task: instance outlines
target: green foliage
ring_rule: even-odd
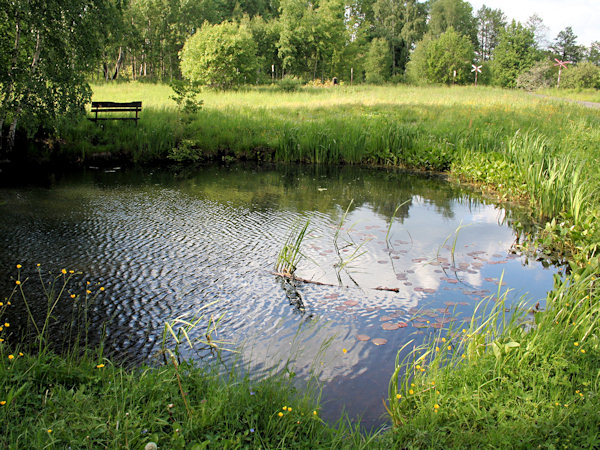
[[[85,103],[91,98],[91,91],[87,83],[86,75],[99,58],[106,27],[102,18],[119,13],[108,0],[95,1],[87,0],[58,1],[4,2],[0,16],[3,34],[0,40],[0,146],[5,122],[11,124],[8,137],[8,149],[13,147],[17,124],[21,122],[31,135],[42,127],[52,130],[56,126],[56,122],[61,116],[82,114]],[[27,121],[21,121],[22,117],[27,117]]]
[[[428,23],[429,33],[435,38],[439,37],[451,28],[461,35],[467,36],[471,43],[474,47],[478,45],[477,34],[477,22],[472,13],[473,12],[471,4],[464,0],[435,0],[432,4],[430,12],[430,19]]]
[[[570,67],[562,72],[561,84],[560,87],[567,89],[600,89],[600,68],[590,62],[583,62]]]
[[[247,26],[228,22],[217,25],[211,25],[205,22],[202,26],[186,43],[181,52],[181,69],[184,76],[192,82],[225,89],[240,85],[245,82],[253,82],[256,78],[257,59],[256,54],[257,50],[256,45]]]
[[[302,85],[302,80],[296,77],[292,76],[287,76],[280,80],[277,84],[278,88],[285,92],[293,92],[299,90]]]
[[[473,45],[467,36],[461,35],[451,27],[436,39],[425,39],[419,43],[413,54],[408,70],[412,79],[422,79],[431,83],[441,83],[450,84],[454,83],[463,84],[470,82],[470,70],[474,55]],[[453,76],[456,70],[456,77]]]
[[[478,24],[478,48],[477,52],[479,61],[482,62],[490,60],[494,50],[498,43],[500,34],[506,25],[506,17],[500,9],[492,9],[484,5],[477,11],[476,17]]]
[[[175,80],[171,82],[170,86],[174,93],[170,98],[174,100],[180,110],[185,113],[192,114],[197,113],[202,107],[203,101],[197,98],[201,90],[200,86],[192,83],[187,83],[179,80]]]
[[[499,42],[493,53],[493,62],[492,66],[494,79],[495,83],[504,87],[515,87],[517,78],[522,73],[531,68],[535,62],[537,54],[533,32],[513,20],[511,24],[501,33]]]
[[[577,37],[574,33],[571,27],[566,27],[565,29],[559,32],[551,49],[555,54],[557,58],[563,61],[569,61],[576,63],[582,59],[585,52],[585,48],[581,46],[577,45]]]
[[[280,35],[277,45],[283,68],[286,74],[290,73],[300,77],[316,79],[318,75],[323,79],[328,79],[335,75],[332,71],[339,61],[347,40],[347,32],[344,20],[344,3],[340,0],[325,0],[316,4],[310,2],[306,0],[282,0],[280,8]]]
[[[392,64],[390,50],[388,43],[384,38],[376,38],[371,41],[366,59],[365,75],[367,83],[381,83],[388,80],[391,73],[391,66]]]

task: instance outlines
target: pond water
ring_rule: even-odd
[[[411,338],[417,343],[443,328],[461,326],[482,298],[509,289],[509,303],[517,303],[524,294],[532,304],[544,300],[556,269],[546,268],[510,252],[517,235],[510,223],[525,221],[518,210],[506,211],[439,177],[354,167],[258,166],[210,166],[189,171],[131,170],[88,168],[76,173],[46,175],[35,180],[5,176],[0,191],[0,266],[4,272],[0,285],[4,294],[14,286],[15,264],[23,264],[23,276],[34,276],[36,263],[55,274],[64,268],[77,270],[74,283],[84,289],[86,279],[105,287],[91,313],[93,328],[99,334],[105,321],[107,352],[130,364],[152,363],[160,346],[165,321],[181,316],[192,317],[204,304],[206,315],[221,318],[214,338],[230,342],[240,353],[222,353],[226,364],[236,363],[255,376],[286,368],[302,381],[314,376],[322,385],[323,418],[336,420],[343,408],[354,418],[360,416],[367,428],[385,422],[383,404],[398,349]],[[303,257],[298,265],[297,276],[312,281],[291,283],[273,274],[278,254],[293,228],[311,221],[302,245]],[[187,358],[211,358],[211,352],[182,350]],[[17,307],[11,321],[20,321]]]

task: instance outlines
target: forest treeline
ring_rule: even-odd
[[[464,0],[319,0],[132,0],[121,8],[122,15],[104,48],[102,66],[96,75],[107,80],[121,77],[167,81],[186,75],[203,83],[224,86],[241,83],[267,83],[288,75],[305,81],[337,78],[344,81],[375,82],[395,81],[457,83],[472,82],[471,63],[482,65],[481,82],[513,87],[517,85],[518,76],[540,62],[548,63],[538,69],[537,78],[549,78],[554,58],[575,63],[587,62],[600,66],[600,41],[588,48],[580,46],[572,29],[568,26],[550,42],[542,18],[534,14],[525,24],[508,20],[503,11],[483,6],[476,11]],[[596,87],[594,82],[599,80],[587,81],[587,87]],[[185,55],[193,55],[186,64]]]
[[[91,97],[90,80],[133,80],[163,82],[185,79],[196,84],[225,88],[243,84],[260,84],[284,81],[321,83],[335,78],[341,82],[370,83],[397,82],[463,84],[473,82],[472,64],[481,66],[480,83],[531,89],[556,85],[558,72],[554,58],[570,62],[569,70],[563,70],[562,86],[600,88],[600,42],[595,42],[588,48],[579,45],[572,29],[568,26],[550,42],[541,16],[534,15],[524,24],[508,20],[503,11],[482,6],[477,12],[464,0],[222,0],[0,0],[0,144],[6,141],[12,146],[18,124],[30,133],[53,124],[70,113],[80,114]]]

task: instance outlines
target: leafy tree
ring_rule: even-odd
[[[413,81],[423,80],[432,83],[441,83],[450,84],[454,83],[463,84],[467,83],[471,80],[470,75],[471,65],[475,55],[473,45],[468,37],[459,33],[452,26],[438,38],[427,37],[417,45],[410,62],[408,70]]]
[[[501,86],[508,87],[515,87],[517,78],[522,73],[532,67],[536,60],[537,53],[535,45],[534,35],[532,31],[521,24],[513,20],[511,24],[501,33],[499,42],[493,53],[492,70],[495,83]]]
[[[474,46],[478,46],[477,33],[477,24],[476,20],[473,16],[472,6],[466,0],[434,0],[430,12],[429,31],[434,37],[438,37],[452,26],[456,32],[468,37]]]
[[[551,48],[557,57],[559,59],[563,61],[571,61],[575,63],[581,60],[585,51],[581,46],[577,45],[577,37],[574,33],[571,27],[566,27],[565,29],[559,32]]]
[[[371,41],[366,59],[366,69],[365,71],[366,81],[370,83],[381,83],[388,80],[391,72],[392,58],[388,41],[383,38],[376,38]]]
[[[306,0],[282,0],[280,8],[280,37],[277,45],[284,71],[295,75],[316,77],[319,69],[322,77],[329,76],[347,41],[347,31],[344,21],[344,4],[342,0],[322,0],[318,5]]]
[[[251,33],[247,26],[231,22],[224,22],[222,24],[214,25],[206,23],[191,37],[187,40],[181,52],[181,70],[183,75],[193,83],[198,83],[224,89],[239,85],[248,81],[254,81],[256,77],[257,59],[256,55],[257,49]]]
[[[596,41],[591,44],[591,45],[587,55],[587,60],[597,66],[600,66],[600,41]]]
[[[529,29],[533,33],[536,46],[537,50],[543,50],[549,47],[549,42],[547,36],[550,29],[543,23],[543,19],[537,14],[532,14],[534,15],[530,16],[524,26]]]
[[[402,1],[394,0],[377,0],[373,5],[374,27],[374,34],[379,37],[386,39],[391,50],[392,60],[391,68],[393,72],[399,71],[403,72],[408,61],[410,52],[417,41],[421,39],[425,31],[426,25],[427,12],[424,4],[420,3],[415,0],[406,0]]]
[[[500,32],[506,27],[506,17],[500,9],[492,9],[484,5],[478,10],[476,17],[478,26],[478,58],[480,62],[488,61],[491,57],[493,51],[498,43]]]
[[[108,0],[18,0],[20,1],[1,1],[0,16],[1,30],[0,45],[0,144],[4,124],[10,122],[8,134],[8,148],[12,150],[18,123],[25,115],[28,119],[24,124],[31,133],[42,125],[51,128],[55,119],[65,114],[83,112],[84,105],[92,96],[85,77],[98,61],[105,36],[107,32],[103,18],[120,13]]]

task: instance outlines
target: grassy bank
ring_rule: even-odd
[[[529,202],[531,213],[541,226],[536,241],[523,247],[545,257],[569,260],[571,272],[566,281],[557,280],[544,311],[521,311],[526,322],[505,323],[502,303],[490,305],[485,316],[462,329],[452,330],[413,352],[408,359],[397,362],[398,371],[391,377],[388,404],[394,429],[371,446],[384,444],[405,447],[597,447],[600,441],[598,404],[600,355],[598,274],[599,270],[600,218],[599,184],[600,116],[597,111],[515,92],[483,88],[346,87],[338,89],[309,89],[288,93],[259,88],[234,93],[204,92],[204,109],[196,115],[181,114],[168,99],[168,89],[161,85],[95,86],[95,100],[142,100],[145,107],[138,127],[108,122],[102,127],[86,122],[65,126],[62,151],[91,162],[95,153],[119,154],[134,161],[171,160],[187,163],[217,158],[241,158],[320,163],[382,164],[445,171],[459,180],[477,184],[499,198]],[[244,441],[256,438],[247,419],[236,415],[224,434],[235,432],[235,446],[293,447],[288,433],[300,433],[299,428],[276,428],[283,407],[294,400],[274,395],[255,412],[265,416],[259,428],[267,431],[269,441]],[[316,438],[297,435],[300,447],[360,446],[367,443],[349,430],[324,428],[314,431]],[[171,398],[169,405],[179,396],[175,372],[170,372]],[[292,411],[310,416],[313,405],[293,404]],[[163,439],[176,439],[165,415],[163,432]],[[97,371],[97,361],[86,363],[94,377],[108,372]],[[187,413],[180,397],[178,424],[184,421]],[[116,422],[112,419],[103,437],[115,432]],[[204,392],[193,401],[203,406]],[[3,368],[13,364],[3,355]],[[139,390],[135,402],[147,395]],[[255,397],[239,392],[240,399]],[[104,425],[112,413],[103,414]],[[45,430],[39,436],[53,436]],[[242,410],[248,403],[236,405]]]
[[[306,88],[290,93],[267,87],[228,92],[207,90],[200,95],[205,105],[199,113],[189,114],[178,111],[168,86],[132,83],[94,86],[94,100],[143,100],[144,106],[138,126],[116,121],[108,121],[98,125],[85,120],[67,124],[61,132],[64,140],[61,150],[68,158],[89,161],[117,156],[132,161],[176,161],[185,165],[208,160],[247,159],[265,161],[384,165],[448,172],[459,180],[478,183],[504,199],[530,202],[533,219],[549,223],[542,237],[546,246],[552,244],[561,260],[581,255],[580,263],[595,252],[600,233],[597,225],[598,203],[593,198],[600,184],[598,175],[600,132],[600,116],[597,111],[530,95],[523,92],[480,87],[452,87],[363,86],[328,88]]]
[[[201,366],[181,359],[179,349],[186,346],[210,345],[215,353],[223,351],[218,340],[202,341],[187,337],[192,327],[206,327],[201,315],[192,321],[175,320],[166,325],[161,354],[155,366],[128,369],[104,357],[101,346],[93,350],[85,345],[87,310],[105,289],[94,284],[84,284],[83,292],[78,292],[74,271],[65,271],[48,279],[38,266],[39,281],[22,278],[19,264],[13,292],[0,306],[0,446],[6,448],[143,448],[151,442],[162,448],[362,448],[380,438],[377,434],[367,435],[343,417],[334,425],[326,424],[320,417],[317,392],[308,385],[297,391],[292,377],[283,372],[258,380],[240,375],[237,367],[218,367],[217,363]],[[31,339],[24,344],[9,322],[15,308],[27,311]],[[46,287],[47,311],[32,311],[28,300],[39,287]],[[73,338],[59,354],[51,350],[52,334],[59,331]],[[75,321],[58,323],[53,314],[55,310],[73,307]],[[209,337],[214,326],[207,320],[205,335]]]

